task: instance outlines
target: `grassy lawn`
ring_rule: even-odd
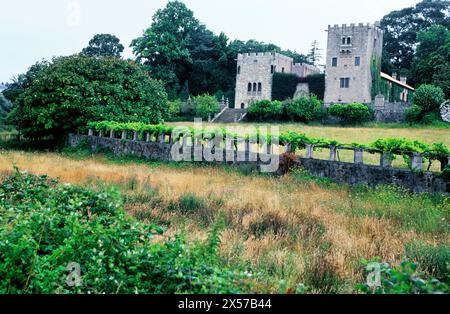
[[[330,292],[354,292],[355,283],[364,282],[360,260],[378,257],[395,265],[407,258],[419,262],[423,270],[444,279],[448,271],[443,266],[448,260],[448,228],[450,207],[448,197],[436,195],[412,195],[406,192],[387,187],[372,190],[364,187],[351,188],[322,180],[313,179],[298,171],[280,178],[250,173],[244,168],[236,170],[230,167],[156,163],[123,159],[111,159],[104,155],[40,153],[30,153],[11,151],[0,151],[0,177],[13,170],[13,165],[36,174],[47,174],[64,182],[102,190],[114,187],[120,191],[125,202],[127,212],[142,221],[154,223],[168,227],[163,237],[172,237],[176,234],[182,232],[192,239],[205,239],[221,212],[225,217],[227,227],[221,236],[220,256],[227,262],[251,267],[256,275],[253,279],[255,292],[279,292],[294,291],[299,284],[305,284],[311,293]]]

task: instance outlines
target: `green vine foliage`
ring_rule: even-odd
[[[414,141],[403,138],[385,138],[379,139],[370,144],[352,143],[342,143],[332,139],[328,139],[311,137],[303,133],[288,131],[280,134],[277,138],[279,144],[283,146],[289,144],[293,152],[303,149],[308,145],[313,145],[315,149],[326,148],[333,146],[343,149],[365,149],[371,153],[384,152],[390,152],[393,156],[398,155],[408,159],[414,153],[418,153],[431,163],[433,161],[438,161],[446,165],[448,156],[450,156],[450,151],[446,145],[442,143],[435,143],[430,145],[416,140]],[[196,136],[203,136],[204,139],[212,139],[219,135],[233,139],[237,141],[238,138],[273,143],[274,137],[270,135],[260,134],[259,128],[255,134],[240,134],[228,132],[226,128],[219,128],[212,130],[204,130],[187,127],[176,127],[165,125],[149,125],[141,123],[119,123],[111,121],[102,121],[88,123],[88,128],[106,132],[110,130],[119,131],[135,131],[141,134],[148,133],[155,135],[176,133],[180,139],[183,135]],[[80,131],[86,131],[86,128]]]
[[[220,233],[223,228],[222,220],[214,227],[208,240],[189,242],[181,234],[164,241],[154,241],[154,237],[162,234],[164,230],[157,225],[141,223],[125,213],[120,195],[114,190],[102,192],[60,183],[45,176],[37,176],[17,171],[0,183],[0,294],[65,294],[69,293],[84,294],[105,294],[212,293],[243,293],[249,291],[249,276],[239,268],[227,266],[219,257]],[[80,283],[71,286],[67,281],[71,274],[68,265],[76,262],[80,267]]]

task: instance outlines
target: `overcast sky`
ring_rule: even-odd
[[[126,50],[123,57],[133,57],[132,52],[128,47],[132,39],[141,35],[143,30],[149,26],[154,13],[165,6],[166,0],[0,0],[0,82],[9,81],[12,77],[25,72],[29,66],[42,59],[50,59],[54,56],[67,55],[79,52],[96,33],[110,33],[119,37]],[[199,20],[216,33],[224,32],[232,39],[246,40],[251,39],[277,44],[284,49],[294,50],[306,54],[313,40],[318,40],[322,49],[326,47],[326,29],[328,24],[359,23],[375,22],[391,11],[415,5],[420,0],[241,0],[183,0]]]

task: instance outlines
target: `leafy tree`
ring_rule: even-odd
[[[211,115],[211,117],[220,111],[220,106],[218,100],[213,96],[207,95],[209,94],[205,94],[203,95],[194,97],[193,102],[194,100],[194,105],[196,116],[203,119],[208,119]]]
[[[294,96],[299,79],[297,75],[292,73],[274,73],[273,77],[272,92],[272,99],[282,101],[293,97]]]
[[[373,118],[374,110],[368,106],[364,104],[358,103],[353,103],[351,104],[334,104],[328,108],[328,113],[333,116],[340,118],[344,124],[355,124],[365,122],[370,120]]]
[[[450,2],[438,0],[423,0],[414,7],[410,7],[399,11],[394,11],[382,18],[381,27],[385,32],[384,39],[384,44],[383,71],[389,72],[390,69],[395,69],[398,71],[401,69],[410,69],[414,55],[415,47],[417,43],[417,34],[435,24],[444,26],[450,29],[450,21],[449,17],[450,9]]]
[[[163,80],[166,84],[166,88],[171,98],[175,98],[179,91],[181,83],[180,78],[186,77],[185,73],[187,68],[192,66],[193,61],[188,47],[190,38],[200,27],[200,23],[194,16],[193,12],[186,7],[186,5],[178,1],[170,1],[164,9],[159,9],[153,17],[152,24],[144,33],[142,36],[132,41],[131,46],[136,56],[138,62],[142,62],[151,72],[155,78]]]
[[[5,126],[6,122],[6,118],[9,111],[11,110],[12,104],[0,91],[0,130]]]
[[[323,100],[324,99],[325,87],[325,74],[317,73],[316,74],[312,74],[307,77],[306,80],[308,82],[309,86],[310,93],[316,95],[319,100]]]
[[[322,56],[320,52],[322,49],[319,48],[318,45],[319,44],[317,40],[315,40],[311,45],[310,53],[308,54],[308,58],[313,65],[316,65],[322,58]]]
[[[96,57],[120,57],[125,47],[120,43],[120,40],[116,36],[109,34],[97,34],[89,42],[89,46],[82,50],[82,54],[87,56]]]
[[[67,132],[75,131],[80,127],[86,126],[88,122],[101,120],[130,121],[150,123],[159,123],[168,117],[167,96],[161,83],[150,78],[148,74],[137,64],[132,61],[127,61],[117,58],[95,58],[78,55],[72,56],[55,58],[52,62],[41,63],[33,66],[27,74],[23,88],[23,92],[19,94],[9,118],[22,131],[24,136],[30,138],[39,138],[51,136],[58,140]]]
[[[434,84],[444,89],[447,97],[450,97],[450,43],[450,30],[443,26],[439,25],[434,25],[427,30],[419,33],[418,38],[419,43],[413,63],[412,68],[413,77],[414,77],[417,84]]]

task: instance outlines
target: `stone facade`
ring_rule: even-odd
[[[249,104],[254,101],[265,100],[272,100],[272,85],[274,73],[294,73],[301,78],[311,74],[320,72],[320,70],[313,66],[301,63],[295,65],[292,58],[283,55],[278,53],[269,52],[263,53],[252,53],[238,54],[237,67],[235,109],[244,109],[248,108]]]
[[[375,25],[365,24],[361,23],[357,25],[353,24],[340,26],[336,25],[328,27],[328,37],[326,69],[325,97],[324,102],[328,105],[334,103],[347,103],[358,102],[368,104],[372,102],[372,75],[371,68],[374,59],[381,60],[383,47],[383,31]],[[381,68],[376,70],[380,72]]]

